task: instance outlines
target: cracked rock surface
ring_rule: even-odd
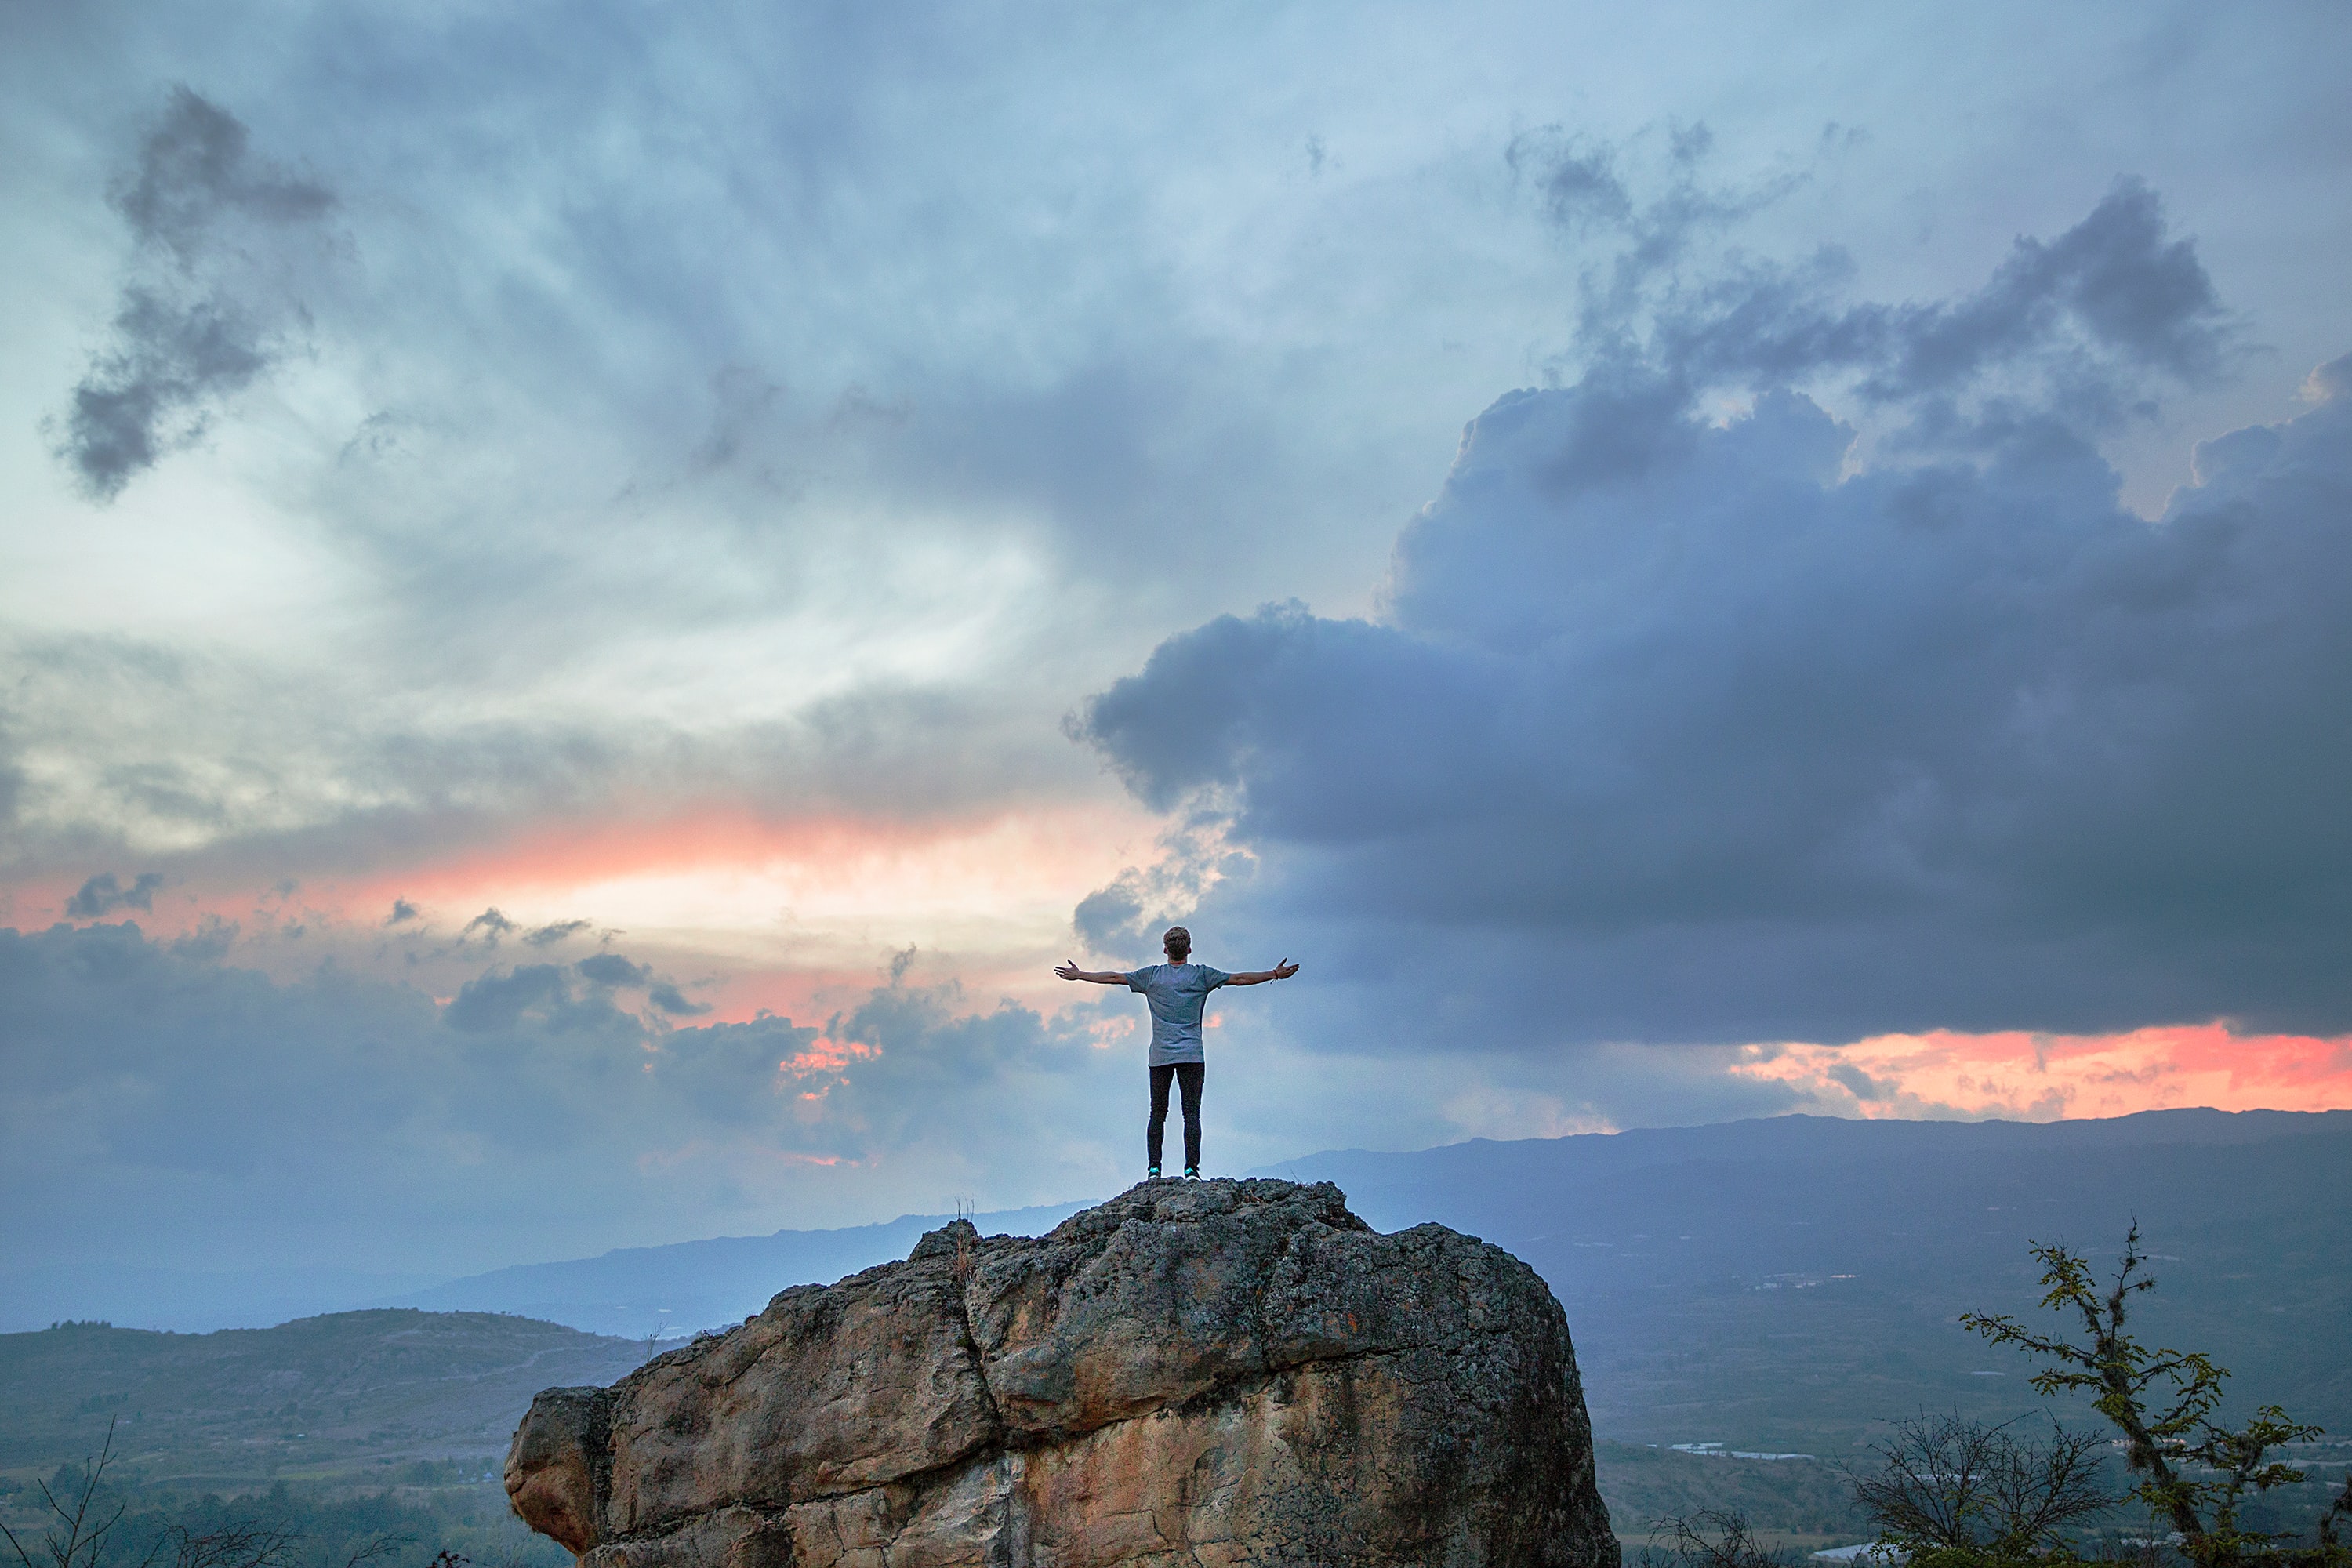
[[[782,1293],[739,1328],[663,1355],[609,1389],[551,1389],[539,1396],[514,1438],[504,1478],[516,1513],[597,1568],[1089,1568],[1095,1565],[1421,1564],[1618,1568],[1619,1552],[1595,1484],[1590,1428],[1563,1311],[1539,1277],[1505,1251],[1433,1224],[1382,1237],[1349,1212],[1337,1186],[1253,1180],[1148,1184],[1070,1218],[1045,1238],[982,1237],[965,1222],[929,1233],[906,1261]]]

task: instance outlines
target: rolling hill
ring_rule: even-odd
[[[227,1490],[267,1480],[362,1476],[393,1480],[404,1463],[430,1462],[435,1481],[478,1478],[505,1447],[533,1394],[548,1385],[610,1382],[645,1360],[646,1346],[492,1312],[356,1311],[299,1320],[272,1328],[187,1335],[83,1323],[0,1336],[0,1469],[47,1470],[98,1450],[111,1421],[124,1472],[146,1486]]]

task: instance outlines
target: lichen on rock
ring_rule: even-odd
[[[535,1400],[507,1459],[506,1487],[518,1515],[599,1568],[1105,1568],[1116,1564],[1464,1564],[1617,1568],[1619,1552],[1595,1484],[1591,1433],[1564,1314],[1538,1276],[1503,1250],[1432,1224],[1383,1237],[1352,1215],[1337,1186],[1256,1180],[1148,1184],[1070,1218],[1045,1237],[982,1237],[963,1221],[928,1234],[908,1258],[826,1286],[789,1289],[739,1328],[661,1356],[610,1389],[551,1389]]]

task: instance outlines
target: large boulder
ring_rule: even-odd
[[[1083,1568],[1116,1564],[1463,1564],[1618,1568],[1619,1552],[1595,1483],[1590,1427],[1563,1311],[1538,1275],[1505,1251],[1433,1224],[1382,1237],[1351,1214],[1337,1186],[1255,1180],[1149,1184],[1069,1219],[1045,1238],[982,1237],[962,1222],[926,1235],[907,1261],[783,1293],[739,1328],[661,1356],[610,1389],[552,1389],[540,1395],[515,1436],[504,1479],[516,1512],[596,1568]]]

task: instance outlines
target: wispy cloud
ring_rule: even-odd
[[[313,235],[337,204],[328,188],[252,153],[247,126],[222,108],[184,86],[174,89],[133,164],[114,184],[110,200],[131,231],[135,253],[113,321],[111,338],[71,395],[60,451],[91,497],[109,500],[168,451],[201,438],[215,402],[246,388],[286,352],[306,321],[303,308],[272,257],[286,237]]]
[[[72,919],[94,920],[125,908],[152,912],[153,893],[165,883],[161,873],[150,872],[139,874],[129,887],[122,886],[116,874],[110,871],[91,876],[66,903],[66,913]]]

